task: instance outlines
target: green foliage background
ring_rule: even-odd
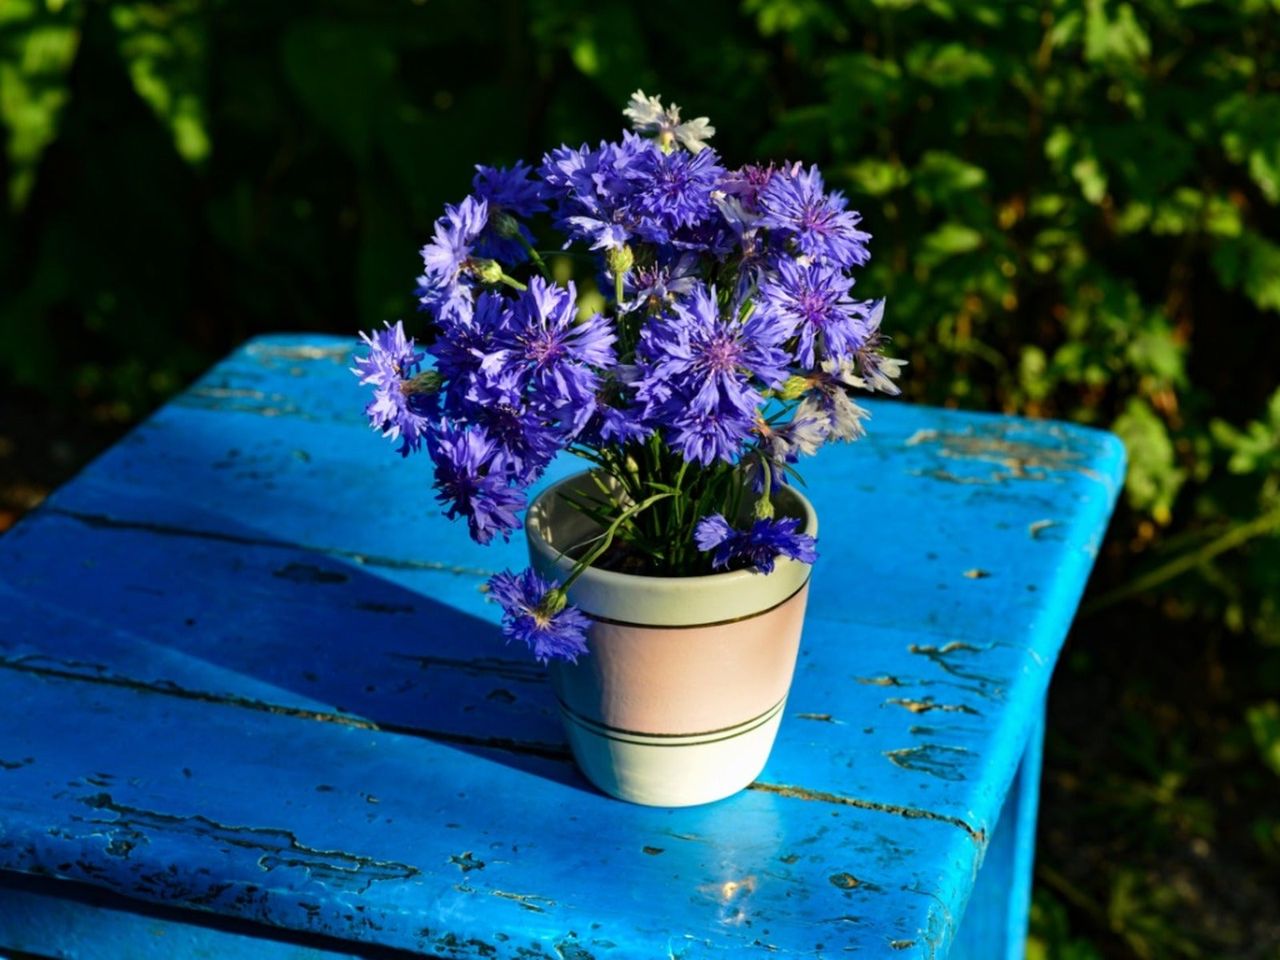
[[[1116,430],[1130,449],[1127,495],[1057,686],[1046,810],[1066,810],[1070,830],[1046,813],[1032,957],[1280,957],[1274,881],[1280,860],[1280,132],[1280,4],[1273,0],[1042,0],[767,0],[629,3],[594,0],[339,2],[7,0],[0,4],[0,184],[0,372],[8,392],[109,429],[136,419],[242,338],[267,329],[348,331],[410,314],[417,253],[442,205],[466,193],[471,163],[536,159],[547,146],[613,135],[627,95],[639,85],[712,118],[725,157],[816,160],[864,213],[875,257],[859,288],[889,298],[888,328],[911,365],[905,384],[910,400],[1071,419]]]

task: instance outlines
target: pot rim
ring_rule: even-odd
[[[585,569],[579,579],[590,578],[604,584],[621,584],[642,580],[656,585],[680,583],[694,587],[714,584],[719,585],[753,578],[758,582],[762,575],[749,569],[743,569],[691,576],[656,576],[612,571],[590,566]],[[577,482],[594,471],[589,469],[577,472],[552,484],[539,493],[529,505],[524,520],[524,529],[529,542],[550,558],[554,559],[556,566],[568,571],[572,569],[575,562],[549,543],[534,526],[535,509],[546,500],[556,495],[562,488]],[[818,518],[811,502],[793,486],[784,486],[774,492],[775,497],[790,496],[797,502],[804,520],[802,532],[816,538],[818,529]]]

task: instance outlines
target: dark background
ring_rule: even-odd
[[[725,160],[800,158],[817,162],[864,214],[875,260],[859,282],[864,296],[887,295],[895,352],[911,361],[903,386],[910,401],[1065,418],[1116,430],[1132,459],[1126,493],[1053,687],[1031,958],[1280,957],[1280,6],[1273,0],[1007,3],[1002,0],[772,0],[618,3],[582,0],[261,3],[203,0],[152,3],[4,0],[0,5],[0,383],[0,531],[128,427],[245,337],[266,330],[354,331],[411,313],[417,254],[444,202],[462,199],[474,164],[535,160],[551,145],[616,136],[626,98],[638,85],[712,119]]]

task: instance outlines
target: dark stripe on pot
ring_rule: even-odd
[[[595,723],[573,711],[561,700],[557,700],[564,715],[587,732],[612,741],[645,746],[667,747],[695,746],[725,741],[753,731],[773,719],[785,706],[786,696],[760,715],[733,726],[700,733],[682,734],[648,733],[617,728]],[[618,734],[628,734],[632,737],[647,737],[666,742],[633,739]]]
[[[589,618],[597,622],[626,627],[668,630],[680,630],[719,626],[743,622],[773,612],[795,598],[808,584],[809,576],[791,595],[763,610],[738,617],[721,620],[691,624],[664,624],[642,623],[614,619],[583,610],[581,611]]]

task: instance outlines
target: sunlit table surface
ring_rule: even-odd
[[[442,957],[585,960],[727,957],[1021,957],[1028,905],[1046,687],[1123,480],[1123,450],[1114,436],[1076,426],[874,402],[869,437],[802,464],[823,530],[797,672],[775,750],[758,783],[721,803],[678,810],[643,808],[607,798],[588,785],[571,763],[543,668],[504,642],[480,585],[493,570],[525,565],[523,541],[480,548],[431,501],[429,463],[402,460],[364,422],[349,340],[306,334],[252,340],[126,437],[0,541],[0,951],[51,957]],[[548,481],[580,468],[568,459],[553,465]]]

